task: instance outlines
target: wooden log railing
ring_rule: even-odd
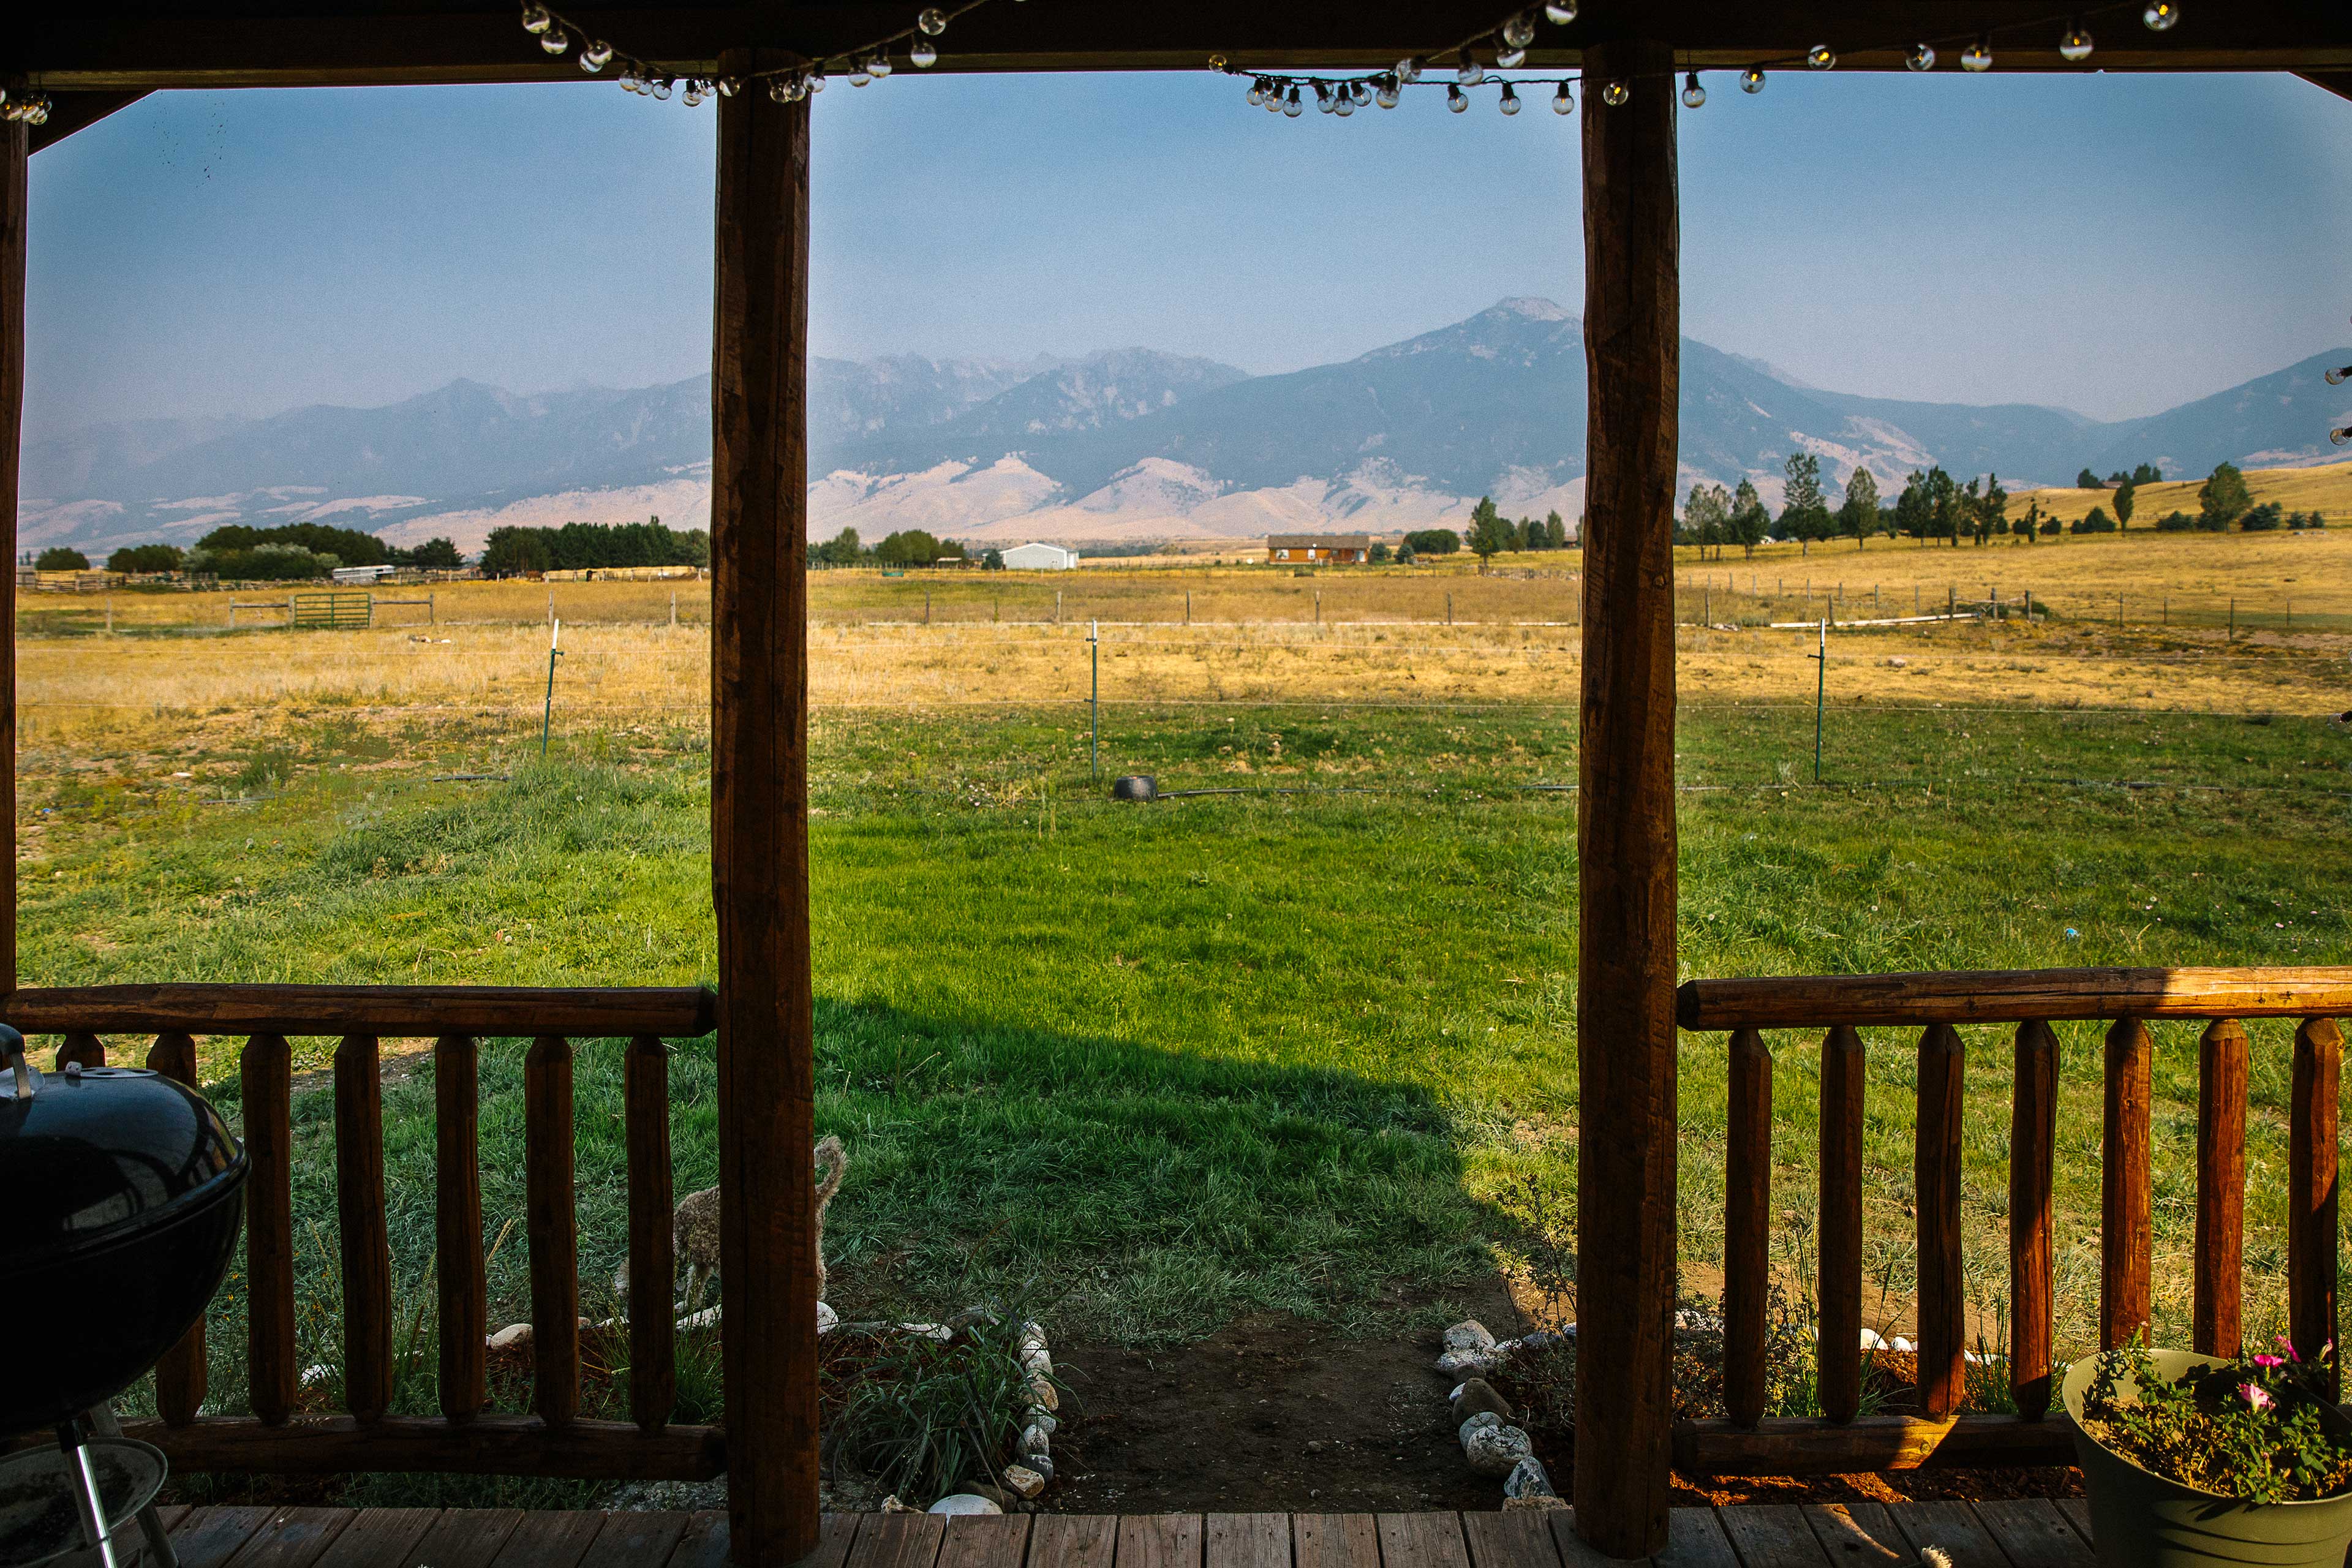
[[[1678,1020],[1685,1031],[1728,1034],[1724,1376],[1728,1419],[1680,1423],[1675,1461],[1686,1473],[1780,1474],[2073,1463],[2070,1422],[2052,1410],[2053,1194],[2060,1056],[2053,1021],[2105,1020],[2099,1330],[2103,1347],[2128,1342],[2147,1331],[2152,1318],[2151,1019],[2201,1019],[2192,1341],[2197,1352],[2226,1355],[2240,1349],[2250,1017],[2294,1017],[2289,1136],[2287,1243],[2290,1335],[2299,1352],[2311,1355],[2336,1338],[2338,1101],[2343,1042],[2336,1019],[2352,1013],[2352,967],[2049,970],[1691,981],[1679,988]],[[1917,1415],[1862,1416],[1864,1026],[1918,1029],[1914,1183],[1917,1260]],[[1822,1417],[1764,1418],[1773,1060],[1764,1030],[1822,1029],[1816,1373]],[[2010,1389],[2016,1415],[1961,1413],[1966,1367],[1960,1176],[1966,1047],[1958,1025],[2013,1025],[2009,1188]]]
[[[195,1088],[197,1036],[244,1037],[239,1066],[244,1141],[251,1163],[246,1192],[248,1415],[200,1415],[206,1394],[205,1325],[200,1321],[155,1368],[157,1418],[124,1422],[125,1434],[156,1444],[178,1468],[292,1474],[401,1470],[518,1474],[597,1479],[703,1479],[725,1469],[724,1435],[718,1427],[671,1424],[676,1387],[667,1038],[701,1037],[714,1028],[715,996],[701,988],[570,989],[185,984],[16,990],[0,1007],[0,1016],[28,1036],[59,1036],[58,1063],[105,1064],[110,1036],[152,1037],[144,1065]],[[580,1417],[581,1366],[572,1079],[575,1037],[624,1038],[631,1300],[653,1307],[630,1313],[629,1422]],[[436,1130],[435,1273],[437,1280],[440,1415],[392,1415],[396,1368],[382,1117],[380,1040],[434,1039]],[[478,1058],[484,1037],[525,1038],[525,1182],[535,1378],[530,1415],[488,1410],[485,1337],[489,1326],[478,1142]],[[345,1412],[302,1413],[296,1336],[291,1036],[333,1036],[332,1084]]]

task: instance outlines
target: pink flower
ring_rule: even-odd
[[[2263,1353],[2258,1353],[2250,1358],[2254,1364],[2268,1369],[2273,1369],[2286,1364],[2285,1358],[2276,1355]]]
[[[2282,1334],[2275,1337],[2275,1342],[2284,1350],[2288,1359],[2299,1362],[2300,1358],[2288,1336]]]
[[[2274,1404],[2274,1398],[2266,1391],[2252,1383],[2247,1383],[2241,1385],[2239,1392],[2252,1408],[2259,1411],[2270,1409]]]

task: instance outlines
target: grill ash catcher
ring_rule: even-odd
[[[23,1568],[94,1547],[104,1568],[117,1568],[133,1554],[121,1535],[135,1517],[152,1568],[176,1568],[176,1559],[152,1504],[168,1469],[161,1449],[123,1436],[110,1403],[147,1373],[199,1318],[226,1272],[239,1233],[247,1157],[222,1118],[195,1092],[150,1069],[68,1065],[45,1076],[27,1061],[22,1034],[0,1024],[0,1197],[9,1218],[0,1229],[0,1274],[20,1315],[40,1303],[68,1304],[79,1329],[74,1338],[13,1359],[0,1384],[0,1447],[38,1432],[54,1433],[55,1447],[24,1447],[0,1460],[0,1568]]]

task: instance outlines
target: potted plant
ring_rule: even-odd
[[[2129,1345],[2074,1363],[2063,1382],[2063,1405],[2077,1425],[2075,1443],[2089,1500],[2098,1558],[2111,1568],[2199,1568],[2210,1564],[2309,1564],[2342,1568],[2352,1542],[2352,1421],[2329,1399],[2321,1375],[2326,1358],[2304,1363],[2282,1336],[2279,1352],[2225,1358]]]

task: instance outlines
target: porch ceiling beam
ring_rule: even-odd
[[[217,3],[170,10],[103,0],[85,6],[47,8],[16,26],[5,67],[28,72],[52,93],[162,88],[583,81],[575,64],[542,55],[516,25],[514,6],[472,0],[441,10],[326,8],[316,0],[281,7]],[[1319,3],[1268,5],[1239,0],[1168,6],[987,6],[956,22],[937,72],[1203,69],[1214,52],[1246,68],[1387,66],[1404,55],[1442,47],[1499,19],[1496,4]],[[1903,51],[1916,37],[1943,42],[1990,32],[1998,71],[2078,71],[2057,58],[2048,0],[1938,0],[1912,5],[1899,26],[1866,0],[1776,6],[1736,0],[1645,0],[1643,24],[1674,43],[1676,68],[1726,68],[1794,56],[1824,40],[1840,49],[1839,69],[1901,70]],[[2198,5],[2173,33],[2152,35],[2127,14],[2100,18],[2097,67],[2110,71],[2352,70],[2352,8],[2278,0],[2246,0],[2230,7]],[[566,6],[580,26],[653,62],[688,71],[713,71],[720,51],[747,43],[822,56],[855,47],[908,25],[905,0],[843,0],[783,7],[719,5]],[[1591,18],[1571,29],[1544,28],[1529,65],[1549,69],[1579,67]]]
[[[31,129],[29,143],[31,153],[38,153],[147,96],[146,89],[101,92],[71,92],[53,95],[53,105],[45,123]]]

